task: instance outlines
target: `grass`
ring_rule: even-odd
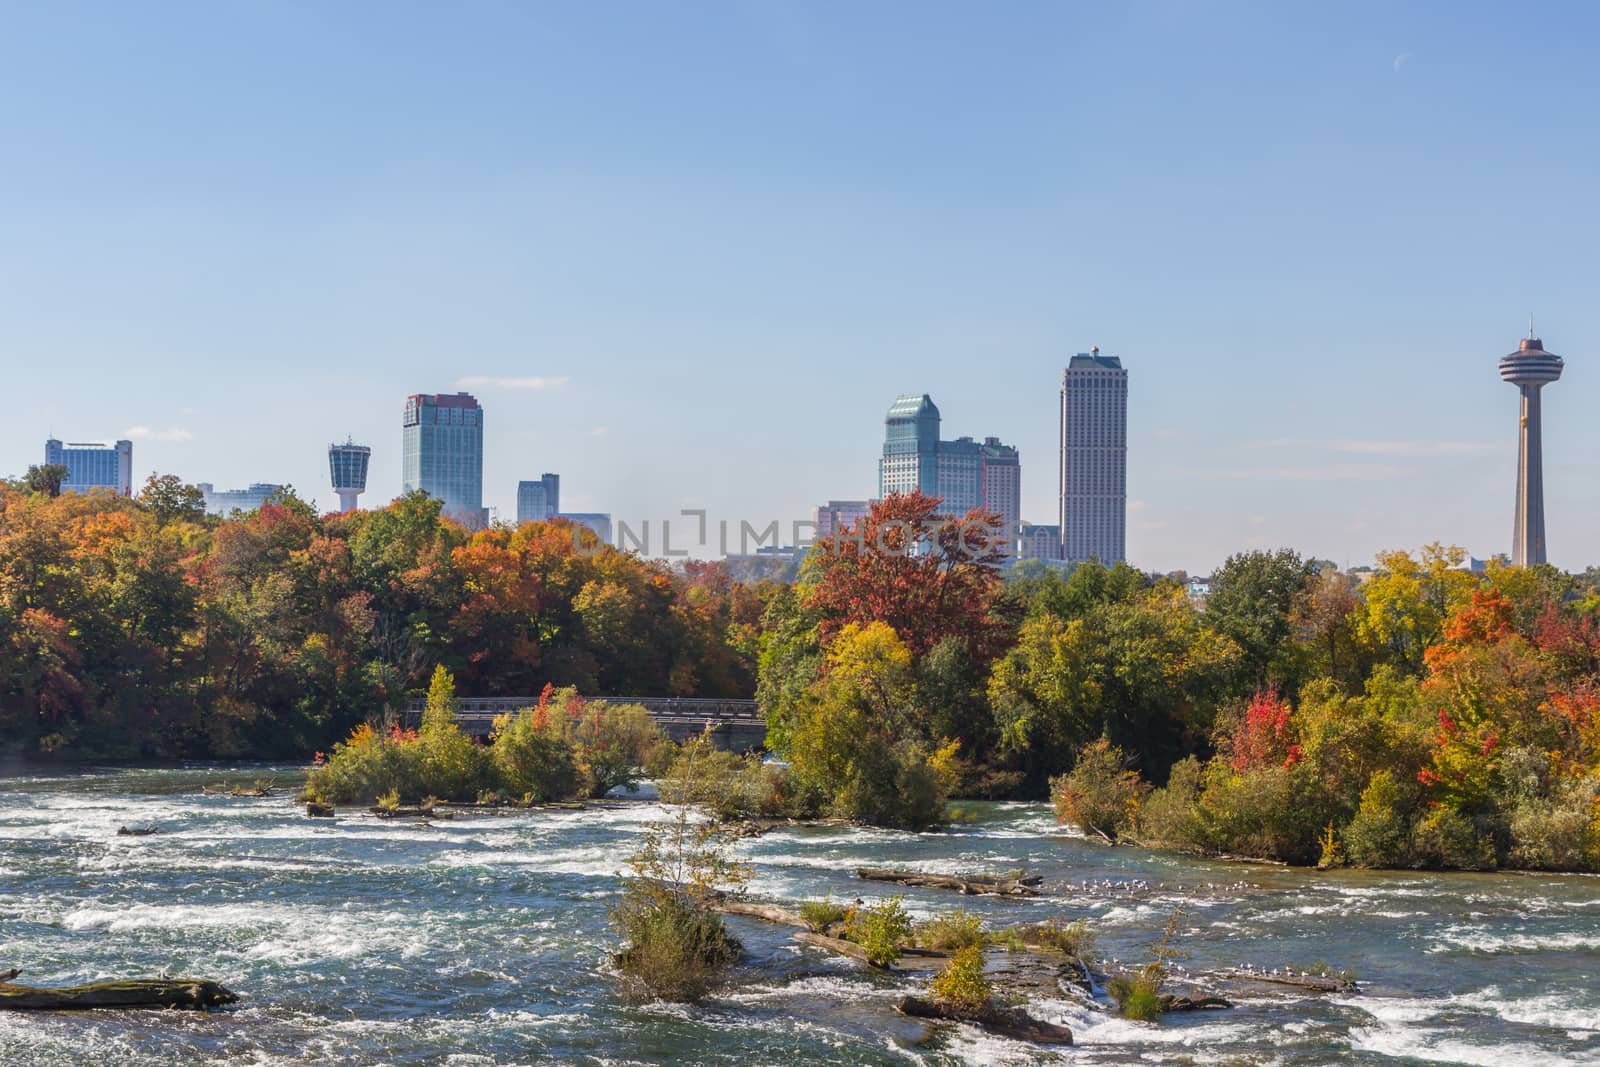
[[[975,946],[981,947],[986,941],[981,916],[962,907],[941,914],[919,926],[916,933],[918,942],[924,947],[944,951],[962,950]]]
[[[831,927],[844,921],[850,909],[829,899],[803,902],[798,906],[798,914],[813,933],[825,933]]]

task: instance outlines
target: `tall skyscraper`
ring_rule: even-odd
[[[979,506],[996,514],[1007,524],[1007,538],[1013,537],[1020,520],[1020,462],[1018,450],[991,436],[980,443],[968,436],[951,441],[940,440],[940,411],[927,394],[898,397],[885,417],[885,440],[880,466],[879,496],[919,490],[942,499],[941,512],[958,517]]]
[[[469,528],[478,529],[487,525],[487,513],[482,503],[483,412],[477,400],[466,392],[451,394],[419,394],[408,397],[404,411],[402,448],[403,488],[407,493],[419,489],[442,502],[444,513]]]
[[[1541,391],[1543,386],[1559,380],[1564,367],[1563,357],[1544,351],[1541,340],[1532,336],[1520,342],[1518,350],[1499,359],[1499,369],[1502,379],[1520,387],[1519,453],[1512,558],[1513,565],[1528,566],[1547,562],[1542,475],[1542,430]]]
[[[1059,507],[1064,560],[1079,562],[1095,557],[1107,565],[1125,560],[1127,373],[1117,356],[1102,356],[1097,347],[1073,356],[1063,373],[1060,397],[1060,456]]]
[[[358,495],[365,491],[371,451],[368,446],[355,445],[348,437],[346,443],[329,445],[329,459],[332,487],[340,499],[340,512],[356,511]]]
[[[937,456],[939,444],[940,412],[927,393],[920,396],[906,395],[898,397],[888,412],[885,420],[886,434],[880,466],[879,496],[885,497],[892,493],[909,493],[919,490],[930,495],[937,494]]]
[[[553,518],[559,513],[559,475],[545,472],[539,480],[523,480],[518,482],[517,507],[517,524],[520,526],[530,522],[543,521]]]
[[[64,443],[52,437],[45,442],[45,464],[67,467],[67,475],[61,486],[63,492],[85,493],[97,488],[109,488],[125,496],[132,495],[132,440],[117,440],[113,446],[100,443]]]

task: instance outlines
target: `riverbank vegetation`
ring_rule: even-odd
[[[1101,838],[1311,865],[1600,870],[1600,570],[1569,576],[1549,567],[1466,569],[1464,552],[1444,546],[1381,554],[1374,567],[1348,573],[1288,550],[1243,552],[1221,565],[1203,598],[1189,595],[1181,579],[1089,562],[1070,569],[1004,560],[992,516],[939,525],[934,498],[895,495],[804,560],[796,583],[741,585],[719,564],[650,562],[600,545],[562,521],[469,532],[440,517],[438,503],[414,493],[376,511],[321,516],[292,494],[226,521],[201,515],[194,493],[173,478],[153,478],[138,497],[56,495],[49,479],[0,485],[0,731],[21,755],[84,758],[284,756],[334,749],[318,779],[330,794],[364,801],[387,792],[555,797],[603,793],[648,767],[671,783],[672,748],[649,748],[646,720],[577,694],[758,696],[768,717],[768,744],[785,766],[719,756],[717,810],[725,819],[829,818],[921,830],[949,819],[949,797],[1054,797],[1063,820]],[[489,746],[475,745],[435,721],[412,732],[394,725],[407,694],[422,692],[438,666],[473,696],[544,693],[539,709],[507,718]]]
[[[741,697],[754,690],[759,620],[775,585],[740,585],[720,566],[690,562],[676,568],[600,545],[592,534],[563,520],[471,532],[441,516],[439,502],[416,492],[375,510],[322,515],[290,490],[255,511],[224,519],[205,515],[198,490],[168,475],[152,479],[134,499],[107,492],[56,495],[49,480],[0,482],[0,742],[11,756],[60,759],[305,758],[346,738],[358,724],[394,722],[408,695],[424,691],[436,665],[449,670],[464,694],[534,696],[547,685],[590,694]]]
[[[497,718],[489,746],[468,736],[457,726],[454,681],[443,666],[436,668],[418,729],[379,729],[364,723],[313,767],[300,799],[321,805],[371,801],[397,809],[403,802],[509,800],[528,804],[581,796],[598,797],[619,786],[634,792],[663,737],[642,706],[583,699],[574,690],[546,688],[535,705]]]

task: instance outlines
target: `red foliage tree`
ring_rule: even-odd
[[[940,499],[918,492],[893,495],[872,505],[870,512],[856,526],[820,543],[811,560],[806,593],[808,605],[820,612],[820,632],[824,643],[849,623],[884,622],[894,629],[914,655],[923,655],[948,636],[968,641],[974,653],[988,659],[1000,651],[1007,630],[992,614],[1000,583],[998,568],[1005,556],[999,517],[975,508],[958,521],[939,514]]]
[[[1234,770],[1242,772],[1280,766],[1291,766],[1301,761],[1300,746],[1293,741],[1292,710],[1275,690],[1262,690],[1255,694],[1229,741],[1229,761]]]

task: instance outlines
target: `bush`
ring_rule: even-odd
[[[1138,1021],[1154,1021],[1161,1015],[1163,1002],[1159,988],[1142,972],[1120,974],[1111,978],[1107,985],[1107,992],[1115,1004],[1119,1013],[1127,1018]]]
[[[917,940],[923,947],[944,951],[950,951],[983,945],[985,939],[982,920],[979,915],[963,908],[958,908],[941,914],[919,926],[917,930]]]
[[[1139,808],[1135,830],[1142,842],[1186,849],[1203,849],[1209,846],[1204,824],[1196,811],[1203,785],[1204,765],[1191,755],[1173,766],[1166,785],[1151,792]]]
[[[848,931],[848,939],[861,945],[873,965],[887,967],[901,956],[902,944],[910,938],[913,930],[911,921],[903,906],[903,897],[895,896],[886,899],[870,909],[856,912]]]
[[[572,750],[563,738],[560,731],[550,720],[547,709],[526,708],[514,714],[502,715],[495,720],[489,754],[499,787],[509,794],[535,802],[567,798],[580,792],[580,778]]]
[[[1103,738],[1080,749],[1073,771],[1050,782],[1059,821],[1077,826],[1082,831],[1100,834],[1113,840],[1132,825],[1141,801],[1149,787],[1136,772],[1126,769],[1127,759],[1122,750]]]
[[[678,802],[673,819],[647,827],[639,848],[627,861],[634,874],[625,882],[621,899],[609,909],[610,918],[624,936],[624,947],[615,959],[620,972],[653,998],[693,1002],[716,985],[724,968],[738,957],[741,947],[728,933],[715,907],[724,892],[741,890],[748,880],[749,868],[731,859],[733,840],[718,823],[693,819],[689,801]],[[703,738],[688,747],[692,757],[685,769],[685,795],[698,796],[703,791],[692,754],[709,750],[709,739]]]
[[[1507,865],[1527,869],[1564,870],[1600,870],[1600,778],[1592,775],[1559,783],[1552,796],[1526,799],[1517,804],[1510,814],[1510,846]]]
[[[1063,923],[1054,918],[1032,928],[1033,938],[1038,943],[1061,952],[1080,961],[1087,962],[1092,956],[1095,935],[1084,920]]]
[[[707,805],[723,821],[734,821],[755,818],[808,818],[817,814],[820,798],[813,792],[802,789],[785,767],[764,762],[756,753],[741,755],[712,749],[708,746],[695,757],[701,762],[701,795],[688,799]],[[683,775],[688,747],[673,746],[674,759],[657,777],[663,798],[674,802],[684,795]]]
[[[618,786],[636,793],[652,750],[663,741],[663,736],[646,709],[638,704],[613,705],[601,700],[586,701],[570,689],[561,691],[553,717],[565,724],[565,736],[571,747],[588,796],[599,799]]]
[[[630,895],[612,914],[627,943],[617,958],[617,967],[653,998],[688,1003],[699,999],[719,983],[722,970],[738,958],[741,950],[738,942],[729,935],[718,913],[700,908],[676,894],[656,894]]]
[[[1346,860],[1353,866],[1375,868],[1402,866],[1407,865],[1407,822],[1400,808],[1400,794],[1389,771],[1384,770],[1373,773],[1361,795],[1360,804],[1355,817],[1340,835]]]
[[[1311,864],[1320,856],[1322,830],[1333,818],[1328,799],[1312,769],[1304,764],[1268,767],[1239,772],[1220,757],[1207,764],[1203,790],[1195,813],[1211,846],[1230,852],[1298,864]]]
[[[980,1012],[988,1006],[992,995],[992,987],[984,975],[984,959],[981,945],[974,943],[963,947],[953,955],[945,970],[931,980],[930,989],[933,996],[939,1002],[967,1012]]]
[[[798,910],[801,917],[811,931],[817,933],[826,933],[830,927],[845,920],[851,910],[847,907],[829,899],[822,901],[807,901],[800,904]]]
[[[1424,866],[1470,870],[1491,870],[1497,865],[1492,840],[1479,834],[1473,820],[1453,809],[1442,806],[1431,810],[1412,827],[1409,848],[1417,862]]]

